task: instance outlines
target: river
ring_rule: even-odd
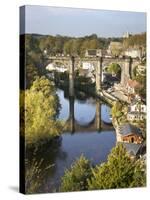
[[[39,183],[39,187],[36,187],[35,193],[55,192],[59,189],[61,177],[63,176],[65,169],[70,167],[73,162],[83,154],[87,159],[91,160],[92,164],[95,165],[103,162],[107,160],[107,157],[111,150],[116,144],[116,138],[115,131],[110,123],[110,110],[109,105],[101,104],[101,121],[107,124],[107,126],[113,128],[106,130],[101,129],[100,131],[94,130],[89,128],[89,125],[84,131],[76,130],[72,133],[72,132],[67,131],[62,134],[62,139],[54,145],[55,144],[49,144],[45,145],[41,150],[37,149],[29,153],[30,164],[28,164],[29,169],[35,165],[38,166],[39,170],[38,175],[35,174],[32,179],[34,186],[34,182]],[[80,123],[80,126],[88,124],[95,117],[96,109],[96,101],[91,97],[82,101],[77,99],[74,100],[74,115],[75,121]],[[58,88],[57,93],[59,97],[61,105],[61,111],[60,109],[59,119],[63,120],[67,120],[69,117],[69,100],[64,97],[64,91],[59,89]]]

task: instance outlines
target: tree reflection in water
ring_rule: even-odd
[[[36,193],[51,192],[49,191],[55,192],[56,190],[56,182],[47,180],[50,176],[53,181],[53,177],[55,177],[57,170],[58,172],[57,165],[57,159],[65,161],[67,157],[67,152],[62,151],[61,146],[61,142],[62,144],[61,138],[58,138],[53,141],[50,141],[42,145],[26,149],[26,156],[25,179],[25,183],[26,193],[30,194],[32,193]],[[59,185],[59,180],[57,184]]]

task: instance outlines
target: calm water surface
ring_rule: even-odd
[[[83,132],[79,131],[72,133],[68,132],[62,133],[62,140],[58,142],[55,146],[51,144],[47,144],[41,149],[36,151],[36,153],[32,152],[30,156],[30,159],[34,158],[39,164],[42,158],[43,162],[39,166],[43,172],[41,176],[36,181],[43,182],[37,192],[54,192],[58,190],[60,183],[61,176],[63,176],[65,169],[70,167],[74,160],[76,160],[82,154],[87,158],[91,160],[92,164],[97,164],[106,161],[107,157],[111,150],[115,145],[116,141],[115,130],[102,130],[99,132],[95,131],[90,131],[88,130]],[[74,112],[75,120],[79,122],[84,125],[91,121],[95,117],[96,107],[94,98],[90,98],[85,100],[80,101],[75,99],[74,104]],[[69,116],[69,103],[68,99],[64,98],[64,92],[61,90],[57,90],[58,95],[62,106],[60,112],[59,119],[67,120]],[[101,104],[101,121],[108,123],[110,123],[110,109],[107,105]]]

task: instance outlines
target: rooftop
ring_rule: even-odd
[[[132,133],[138,135],[138,136],[142,136],[142,134],[141,130],[137,127],[128,123],[126,124],[125,124],[121,126],[120,127],[120,134],[124,136],[126,136]]]
[[[142,150],[143,144],[139,144],[129,143],[124,143],[120,142],[118,143],[122,143],[125,147],[127,151],[130,155],[137,156]]]

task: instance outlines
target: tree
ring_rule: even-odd
[[[21,100],[22,100],[20,105],[21,107],[21,121],[23,126],[25,125],[24,129],[25,133],[25,138],[26,144],[33,144],[38,142],[41,140],[49,139],[55,137],[55,136],[59,136],[62,130],[62,125],[60,121],[56,120],[57,112],[59,108],[59,103],[58,98],[56,95],[54,87],[51,82],[47,79],[43,77],[42,77],[33,82],[33,84],[31,88],[21,93]],[[21,130],[23,131],[22,127]]]
[[[61,182],[60,191],[64,192],[71,191],[82,191],[87,190],[87,180],[90,179],[91,175],[91,166],[89,161],[82,155],[79,159],[75,161],[75,163],[71,166],[70,170],[66,170],[64,176],[62,178]]]
[[[121,68],[119,64],[115,63],[113,63],[108,66],[107,71],[115,75],[119,74],[121,72]]]
[[[117,120],[118,123],[118,119],[124,115],[122,107],[122,105],[119,101],[115,101],[113,105],[111,110],[112,116],[113,118]]]
[[[122,145],[118,145],[114,148],[113,148],[109,156],[108,155],[108,160],[107,162],[97,166],[96,167],[92,169],[92,176],[91,180],[88,180],[88,188],[89,190],[94,189],[104,189],[119,188],[123,188],[138,187],[145,186],[146,182],[145,183],[146,177],[145,170],[142,170],[146,168],[145,167],[140,161],[138,163],[135,159],[131,159],[124,146]]]
[[[53,107],[56,112],[55,111],[56,115],[55,116],[56,118],[59,113],[59,110],[61,105],[60,105],[58,97],[56,93],[56,88],[55,90],[54,84],[47,79],[46,80],[45,76],[43,76],[41,77],[39,79],[39,77],[34,81],[32,87],[31,86],[31,91],[36,92],[42,92],[45,98],[48,98],[53,97],[54,99]]]
[[[26,65],[26,75],[25,73],[26,77],[26,83],[25,81],[26,87],[24,88],[30,88],[33,82],[34,81],[35,81],[39,74],[38,70],[37,69],[34,65],[30,64]]]
[[[75,39],[72,39],[68,40],[66,43],[65,41],[64,48],[64,53],[67,54],[71,55],[75,55],[79,54],[79,40]]]
[[[133,35],[129,37],[124,39],[123,42],[124,49],[125,49],[132,47],[136,47],[134,46],[142,47],[140,46],[145,47],[146,45],[146,33],[141,33],[143,34],[139,34]]]
[[[135,66],[133,69],[133,77],[135,78],[137,74],[137,70],[138,66]]]
[[[145,76],[138,74],[136,77],[135,76],[133,80],[135,80],[141,84],[141,86],[137,88],[135,88],[135,92],[141,96],[142,97],[146,99],[146,76]]]
[[[115,42],[111,43],[110,49],[112,54],[112,55],[117,56],[119,56],[121,54],[122,50],[122,44],[119,42]]]

